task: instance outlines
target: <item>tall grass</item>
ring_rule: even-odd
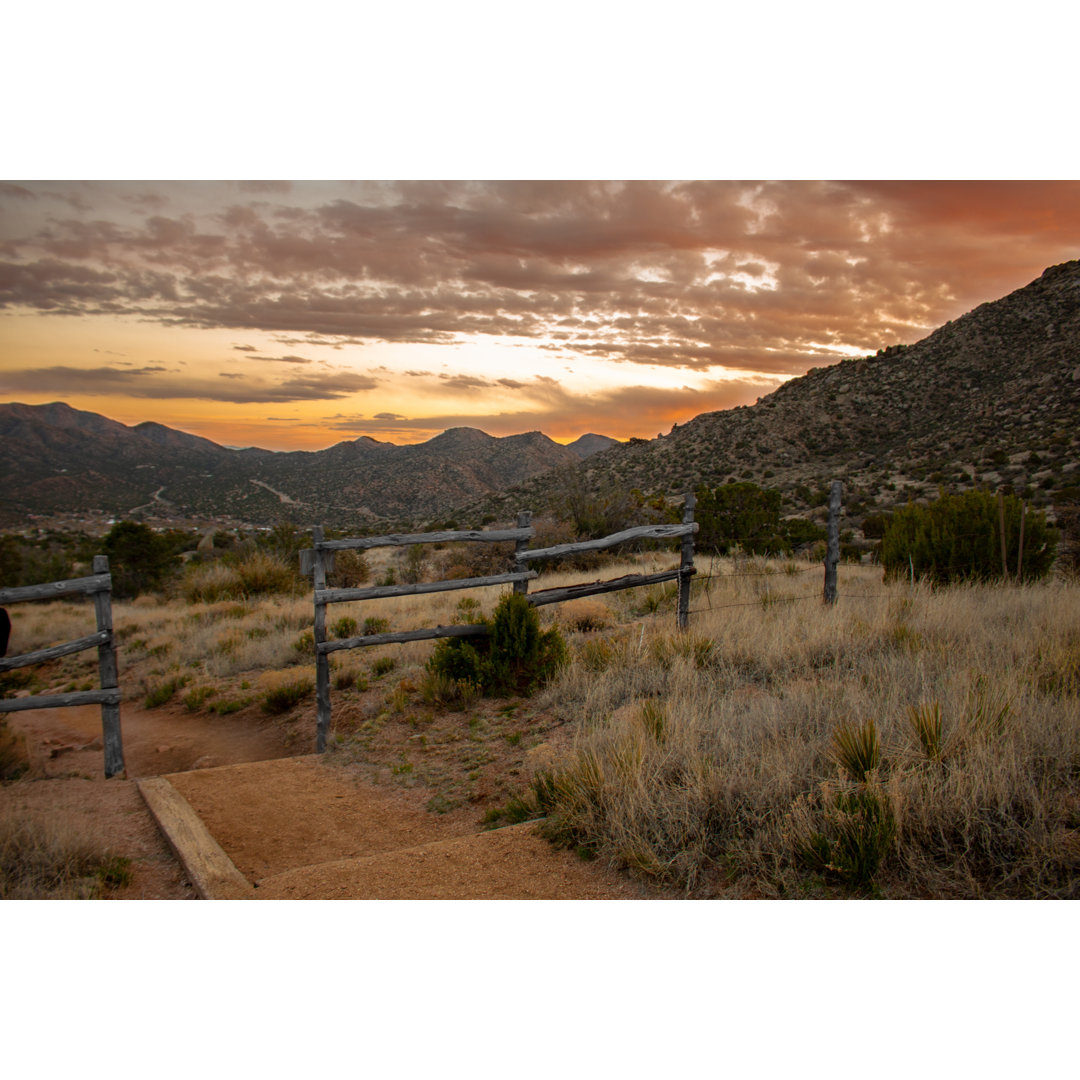
[[[699,592],[689,635],[672,634],[662,623],[579,647],[572,667],[541,701],[576,728],[574,746],[533,789],[538,809],[548,812],[547,833],[558,842],[591,850],[618,865],[703,894],[725,886],[737,895],[792,896],[843,891],[903,897],[1080,896],[1080,702],[1069,676],[1070,642],[1080,633],[1080,588],[1063,582],[1022,588],[964,587],[936,591],[881,584],[879,571],[848,569],[849,596],[830,610],[815,600],[739,606],[766,581],[793,596],[801,587],[796,577],[712,581],[710,614]]]
[[[122,886],[130,881],[129,860],[106,850],[100,843],[60,817],[26,818],[9,811],[0,816],[0,899],[95,899],[107,888]]]

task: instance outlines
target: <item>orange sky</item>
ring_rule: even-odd
[[[538,429],[564,442],[586,432],[649,437],[701,412],[752,402],[785,378],[893,343],[915,341],[950,318],[1026,284],[1049,265],[1080,256],[1080,182],[343,182],[9,182],[0,183],[0,400],[35,404],[58,400],[132,424],[148,418],[231,445],[316,449],[363,434],[400,443],[424,440],[451,426],[470,425],[498,435]]]

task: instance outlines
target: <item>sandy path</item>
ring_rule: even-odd
[[[268,899],[339,898],[366,899],[624,899],[644,896],[640,886],[572,854],[554,851],[528,826],[482,833],[477,806],[464,806],[446,815],[428,812],[429,789],[376,783],[314,754],[291,758],[288,734],[271,721],[190,714],[178,706],[149,711],[125,703],[121,717],[128,777],[164,776],[187,799],[240,872]],[[12,728],[26,739],[31,765],[29,777],[0,789],[0,812],[9,807],[19,814],[60,815],[132,859],[133,882],[117,898],[178,899],[195,895],[137,790],[134,779],[104,779],[98,707],[12,713]]]

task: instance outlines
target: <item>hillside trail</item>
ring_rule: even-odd
[[[120,711],[127,778],[104,779],[100,708],[93,706],[9,713],[9,728],[23,739],[30,768],[24,779],[0,787],[0,813],[60,819],[131,859],[132,882],[109,895],[118,899],[195,899],[197,893],[138,790],[137,780],[163,776],[186,800],[259,898],[431,899],[643,899],[644,889],[610,870],[551,849],[529,825],[489,832],[480,829],[478,808],[470,805],[442,814],[427,811],[428,791],[374,782],[327,756],[311,754],[314,715],[285,724],[271,718],[262,721],[191,713],[174,703],[151,710],[126,702]]]

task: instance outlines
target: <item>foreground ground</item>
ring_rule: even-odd
[[[647,891],[627,878],[567,853],[555,851],[527,825],[490,832],[480,828],[481,811],[472,803],[441,813],[429,811],[430,789],[385,782],[333,757],[295,756],[301,720],[252,722],[193,716],[177,708],[149,710],[130,705],[122,713],[128,779],[104,779],[99,709],[90,707],[15,714],[11,723],[29,754],[30,771],[19,781],[0,787],[0,814],[62,822],[65,828],[91,836],[109,850],[130,859],[131,881],[104,893],[110,899],[195,899],[197,894],[138,791],[136,779],[166,775],[175,789],[188,801],[246,880],[260,890],[252,895],[268,899],[591,899],[644,897]]]
[[[531,698],[480,698],[432,678],[427,641],[335,653],[331,667],[333,722],[330,749],[316,773],[293,786],[312,806],[288,802],[286,774],[243,787],[225,765],[310,756],[315,728],[310,601],[300,597],[218,602],[141,601],[116,607],[128,776],[200,775],[208,787],[176,782],[232,845],[231,855],[252,883],[285,873],[276,848],[295,835],[300,866],[338,861],[329,808],[355,815],[364,792],[406,830],[407,851],[541,815],[567,858],[597,874],[606,866],[623,885],[701,897],[1080,898],[1080,585],[1068,578],[1027,586],[912,587],[907,581],[883,582],[878,567],[841,567],[839,603],[822,607],[819,565],[757,560],[702,561],[692,597],[690,633],[675,631],[670,591],[655,587],[541,609],[566,634],[572,662],[552,684]],[[163,851],[137,838],[138,802],[99,793],[124,782],[101,782],[96,711],[16,715],[9,723],[28,738],[30,777],[0,790],[0,805],[65,807],[109,833],[140,870],[121,895],[171,895],[166,884],[145,877]],[[498,594],[476,592],[475,598],[445,594],[340,606],[329,625],[331,637],[470,621],[490,612]],[[49,604],[16,622],[20,652],[79,636],[75,607]],[[86,654],[42,671],[36,693],[88,688],[96,673]],[[222,812],[230,807],[265,822],[258,838],[243,824]],[[415,856],[379,873],[414,873]],[[383,858],[387,850],[356,849],[347,858]],[[362,831],[356,820],[341,827],[355,841]],[[644,555],[633,569],[653,570]]]

